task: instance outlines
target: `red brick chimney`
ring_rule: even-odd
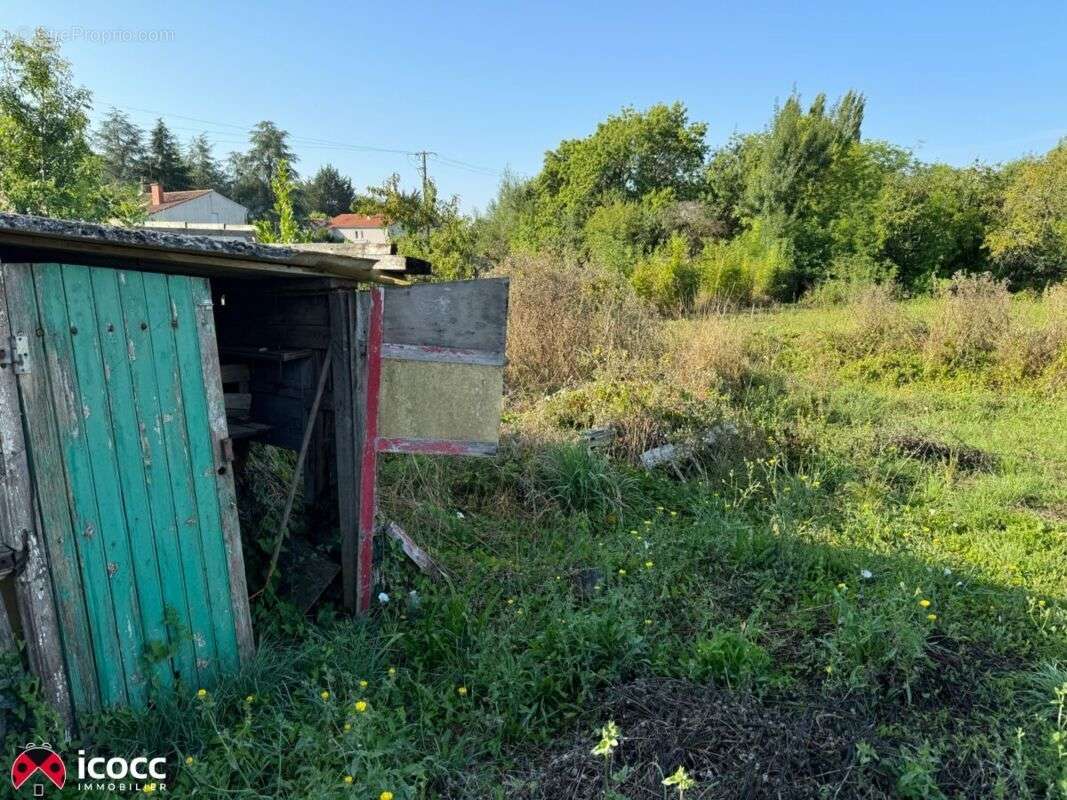
[[[150,199],[151,205],[155,206],[162,205],[164,201],[164,188],[161,183],[155,182],[150,185]]]

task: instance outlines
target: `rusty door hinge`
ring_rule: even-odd
[[[0,370],[12,366],[15,374],[27,374],[31,372],[32,366],[28,336],[21,334],[10,336],[10,349],[0,348]]]

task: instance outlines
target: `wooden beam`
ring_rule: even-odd
[[[0,541],[15,549],[27,548],[27,558],[24,569],[15,582],[17,603],[31,669],[39,678],[45,699],[56,709],[68,730],[72,730],[74,716],[67,673],[62,651],[61,633],[43,539],[43,533],[33,501],[34,496],[21,419],[21,404],[16,377],[9,353],[4,360],[10,362],[0,370],[0,500],[5,512],[0,515]],[[4,272],[0,269],[0,346],[8,351],[11,333]],[[43,363],[36,368],[43,371],[46,367]],[[4,612],[5,628],[10,628]]]
[[[332,394],[334,429],[334,446],[339,526],[341,539],[343,603],[349,611],[355,611],[357,603],[357,566],[359,531],[359,468],[362,450],[362,422],[358,397],[360,385],[357,363],[357,333],[356,293],[350,290],[335,290],[329,294],[329,307],[331,324]]]
[[[211,292],[206,280],[193,286],[196,309],[201,360],[209,421],[216,462],[216,483],[230,584],[230,597],[240,661],[246,664],[254,654],[254,638],[251,620],[234,480],[228,454],[223,452],[222,443],[229,435],[222,389]]]

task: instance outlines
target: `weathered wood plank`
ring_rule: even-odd
[[[389,359],[410,361],[504,367],[505,363],[505,356],[503,352],[497,352],[422,345],[383,343],[382,350],[382,359]]]
[[[106,563],[95,579],[109,581],[119,640],[119,653],[126,684],[127,702],[134,707],[141,707],[147,698],[147,680],[142,668],[145,643],[126,516],[132,510],[126,507],[116,455],[116,434],[112,424],[109,397],[110,366],[105,361],[97,328],[97,320],[89,267],[64,265],[62,269],[75,372],[82,409],[82,427],[97,505],[98,534],[103,541]]]
[[[156,549],[162,579],[162,598],[166,612],[183,630],[173,630],[168,626],[168,639],[171,651],[171,666],[174,672],[188,683],[196,683],[196,657],[193,643],[189,634],[191,614],[179,540],[179,524],[171,482],[168,454],[152,341],[143,275],[138,272],[117,271],[117,278],[123,314],[124,334],[131,374],[136,413],[136,423],[140,436],[141,454]]]
[[[334,429],[334,441],[340,534],[342,545],[342,583],[344,605],[353,612],[357,604],[357,585],[359,528],[360,464],[362,453],[362,415],[358,397],[358,385],[356,324],[358,317],[355,310],[355,292],[339,290],[330,294],[331,334],[333,340],[331,373]]]
[[[423,284],[386,290],[385,316],[383,320],[383,343],[404,344],[475,350],[503,353],[505,348],[508,295],[508,278]]]
[[[131,372],[130,355],[118,282],[118,273],[113,269],[95,268],[90,271],[92,299],[96,312],[96,329],[101,348],[106,378],[106,400],[110,408],[110,426],[114,439],[114,459],[117,465],[119,488],[126,520],[126,534],[144,641],[144,647],[155,653],[166,653],[169,649],[169,638],[166,626],[161,572],[157,554],[153,518],[146,481],[145,458],[138,421],[139,417]],[[145,661],[150,670],[148,689],[173,687],[173,668],[168,657]],[[132,655],[142,659],[142,651],[135,650]],[[165,569],[162,574],[171,577]]]
[[[58,711],[68,729],[73,725],[72,698],[63,657],[59,613],[55,603],[44,544],[45,536],[34,509],[32,485],[21,418],[17,379],[11,366],[0,370],[0,456],[3,462],[0,472],[0,541],[13,548],[29,547],[25,569],[14,581],[17,605],[31,669],[40,679],[44,698]],[[4,265],[0,270],[0,341],[7,342],[14,331],[9,323],[7,282],[5,275],[18,272],[24,285],[31,281],[28,265]],[[71,580],[71,563],[61,557],[54,573],[57,580]],[[7,626],[5,647],[12,647],[11,630]],[[80,660],[73,665],[74,669],[84,669],[84,663]],[[79,689],[84,690],[85,684],[79,677]],[[37,311],[33,303],[25,312]]]
[[[225,530],[222,505],[235,513],[236,503],[229,463],[222,458],[220,441],[228,436],[211,311],[210,289],[207,280],[174,276],[168,280],[171,299],[177,319],[176,337],[185,398],[187,430],[194,467],[194,478],[200,521],[199,527],[219,664],[223,672],[233,672],[239,665],[242,657],[238,647],[237,616],[248,617],[246,595],[243,606],[234,607],[232,589],[235,582],[244,585],[243,558],[234,575],[229,541],[240,541],[240,528]]]
[[[202,549],[194,462],[190,447],[174,326],[176,322],[167,283],[167,276],[153,273],[143,273],[148,313],[148,324],[151,334],[153,359],[159,392],[161,419],[167,451],[168,471],[178,524],[178,548],[186,584],[186,596],[190,616],[186,622],[192,635],[196,657],[198,683],[212,683],[217,673],[217,656],[209,588]]]
[[[84,594],[101,703],[105,706],[118,706],[127,704],[126,678],[121,653],[124,634],[118,627],[128,620],[116,618],[108,569],[109,564],[101,518],[101,509],[94,486],[92,458],[85,425],[87,407],[79,391],[71,329],[61,264],[36,264],[34,268],[35,288],[46,348],[46,361],[39,364],[38,369],[47,366],[52,393],[51,402],[55,410],[59,444],[60,462],[53,466],[44,466],[44,470],[65,469],[69,491],[68,502],[73,515],[73,537],[76,542],[81,575],[81,589]]]

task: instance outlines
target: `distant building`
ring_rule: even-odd
[[[384,217],[380,215],[366,215],[351,213],[336,215],[329,220],[328,227],[331,238],[337,241],[344,241],[362,244],[389,244],[398,226],[391,226],[386,223]]]
[[[152,183],[148,192],[143,195],[147,216],[143,226],[152,230],[252,240],[254,235],[254,227],[248,224],[248,208],[211,189],[199,189],[179,191],[167,191],[160,183]]]

